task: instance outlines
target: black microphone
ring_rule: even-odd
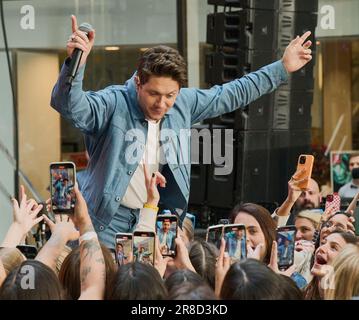
[[[71,85],[73,80],[75,77],[77,73],[81,59],[83,52],[81,49],[75,48],[72,55],[70,64],[66,79],[66,84],[67,84]],[[83,32],[87,35],[93,30],[92,26],[88,23],[82,23],[79,28],[79,30]]]

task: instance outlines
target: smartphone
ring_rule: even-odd
[[[355,222],[354,220],[355,234],[357,236],[359,236],[359,199],[356,204],[356,207],[354,211],[354,216]]]
[[[298,180],[302,180],[308,177],[308,181],[298,184],[298,187],[303,190],[304,190],[308,188],[309,181],[311,177],[313,165],[314,163],[314,156],[310,155],[303,155],[303,154],[299,156],[297,166],[297,171],[302,170],[304,169],[303,173],[298,177]]]
[[[76,181],[76,168],[74,162],[55,162],[50,164],[50,183],[51,205],[52,210],[54,214],[73,214],[74,212],[76,197],[73,191],[74,186]]]
[[[218,224],[220,225],[216,225],[208,227],[206,237],[206,241],[210,243],[212,243],[219,249],[220,249],[221,243],[221,239],[223,236],[223,229],[224,225],[222,224]]]
[[[18,245],[16,248],[20,250],[23,255],[28,259],[35,259],[35,258],[37,255],[38,251],[36,247],[32,245]]]
[[[220,219],[218,222],[218,224],[221,224],[226,225],[230,223],[229,220],[230,219],[224,218]]]
[[[335,211],[340,211],[341,209],[341,199],[338,193],[335,193],[327,195],[325,205],[325,210],[330,206],[334,206]]]
[[[148,231],[135,231],[133,234],[133,256],[135,261],[147,264],[154,266],[155,252],[155,233]]]
[[[226,251],[229,255],[231,259],[232,263],[247,258],[246,239],[246,230],[245,225],[241,224],[228,224],[223,227],[223,232],[226,243]]]
[[[177,236],[178,218],[174,215],[158,215],[156,222],[156,233],[158,237],[159,241],[160,249],[162,256],[166,256],[175,257],[176,253],[175,240]]]
[[[118,265],[120,266],[127,262],[129,256],[132,251],[132,241],[133,235],[130,233],[117,233],[115,236],[115,259]]]
[[[280,270],[284,270],[290,267],[294,262],[295,241],[295,237],[296,229],[294,225],[290,226],[286,226],[277,228],[277,234],[276,239],[278,247],[278,267]]]

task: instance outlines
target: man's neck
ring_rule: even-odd
[[[359,187],[359,179],[353,179],[352,182],[353,184]]]

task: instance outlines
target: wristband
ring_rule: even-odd
[[[157,212],[158,212],[159,208],[156,206],[146,203],[142,206],[145,208],[148,208],[153,210]]]
[[[94,231],[89,231],[85,233],[81,236],[80,235],[79,241],[81,245],[81,242],[91,240],[96,238],[97,240],[97,233]]]

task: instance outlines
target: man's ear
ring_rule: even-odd
[[[138,76],[135,76],[135,78],[136,90],[138,90],[140,86],[140,80]]]

